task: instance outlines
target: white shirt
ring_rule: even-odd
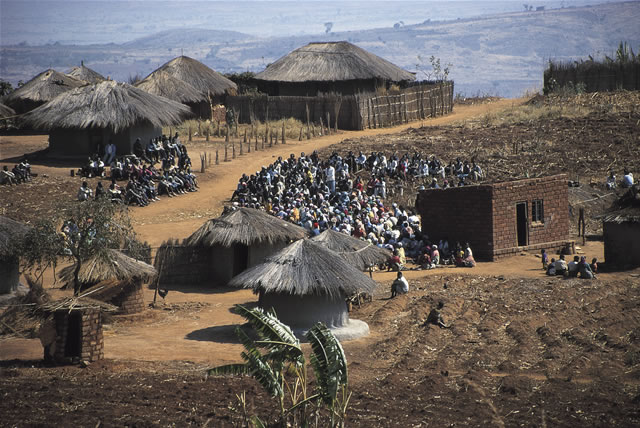
[[[329,166],[326,170],[326,180],[329,181],[335,181],[335,170],[333,166]]]
[[[399,293],[405,294],[409,292],[409,287],[407,279],[403,276],[397,279],[393,282],[396,284],[396,291]]]
[[[629,187],[633,186],[634,182],[633,175],[632,173],[627,173],[629,174],[625,174],[622,181],[623,187]]]

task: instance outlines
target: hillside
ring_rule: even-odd
[[[25,81],[48,67],[65,70],[84,61],[96,70],[117,80],[127,80],[130,75],[145,75],[168,60],[182,53],[198,59],[220,72],[257,71],[293,49],[312,41],[348,40],[418,74],[420,78],[426,78],[430,69],[429,56],[434,55],[453,65],[450,77],[456,81],[456,91],[467,94],[486,93],[510,97],[517,96],[527,90],[542,87],[542,71],[548,58],[567,59],[613,53],[619,41],[626,40],[635,50],[640,44],[640,2],[625,2],[586,7],[512,13],[449,21],[434,22],[362,31],[332,32],[327,34],[261,38],[236,32],[192,29],[165,31],[122,44],[83,45],[3,46],[0,51],[0,76],[12,82]]]

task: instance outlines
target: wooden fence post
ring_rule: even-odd
[[[286,133],[285,124],[283,120],[282,127],[282,144],[286,144]]]
[[[218,165],[219,165],[219,151],[216,147],[216,153],[215,164]]]

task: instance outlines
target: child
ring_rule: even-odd
[[[542,265],[543,269],[546,270],[547,270],[548,265],[549,261],[548,256],[546,252],[546,249],[542,249],[541,251]]]

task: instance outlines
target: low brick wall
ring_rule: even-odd
[[[57,336],[54,358],[58,363],[69,363],[75,358],[93,362],[104,358],[104,346],[101,311],[97,309],[72,310],[70,313],[68,309],[62,309],[55,312],[54,316]],[[68,340],[75,341],[76,346],[71,346],[72,350],[78,350],[77,354],[71,354],[68,344]],[[75,332],[78,336],[73,338],[69,334],[70,331]],[[70,329],[70,323],[74,323],[74,326]]]
[[[119,307],[119,314],[129,314],[138,313],[144,311],[145,307],[143,286],[141,281],[133,281],[123,286],[122,291],[111,300],[111,303],[118,307]]]

